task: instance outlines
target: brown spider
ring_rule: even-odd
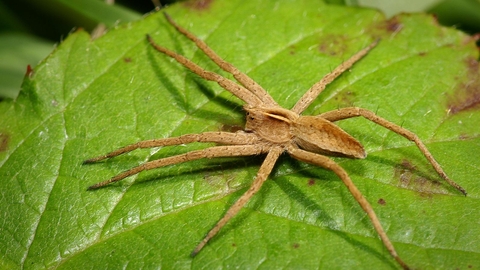
[[[263,185],[280,155],[285,152],[296,159],[331,170],[340,178],[368,216],[388,251],[403,268],[408,269],[407,265],[402,261],[382,227],[372,207],[354,184],[345,170],[325,155],[364,159],[366,155],[362,144],[331,122],[361,116],[402,136],[415,143],[440,176],[447,182],[465,195],[465,190],[448,177],[426,147],[415,134],[378,116],[374,113],[365,109],[354,107],[343,108],[314,116],[304,116],[300,115],[325,88],[331,82],[376,46],[377,41],[355,54],[311,87],[290,111],[280,107],[265,90],[249,77],[221,58],[201,40],[174,22],[169,15],[165,13],[166,20],[181,33],[192,41],[214,62],[225,71],[231,73],[240,85],[215,73],[205,70],[186,58],[158,45],[147,34],[147,39],[156,50],[171,57],[184,66],[204,79],[216,82],[222,87],[245,102],[244,108],[247,114],[245,130],[234,133],[226,132],[206,132],[198,134],[189,134],[177,137],[141,141],[101,156],[86,160],[84,163],[92,163],[141,148],[150,148],[200,142],[217,143],[221,145],[148,162],[117,175],[111,179],[89,186],[90,191],[147,170],[203,158],[246,156],[266,154],[266,158],[260,168],[252,185],[229,209],[192,252],[192,256],[196,255],[205,245],[247,202]]]

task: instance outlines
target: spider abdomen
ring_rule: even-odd
[[[300,116],[291,126],[291,132],[294,137],[294,141],[297,145],[306,150],[322,154],[333,156],[343,156],[353,158],[365,158],[366,156],[365,150],[360,142],[333,123],[323,118],[315,116]]]

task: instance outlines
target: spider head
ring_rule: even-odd
[[[273,143],[285,143],[291,141],[293,137],[290,131],[290,126],[298,117],[298,115],[288,110],[278,107],[255,107],[247,105],[243,107],[246,111],[246,124],[245,129],[249,132],[255,133],[263,139]]]

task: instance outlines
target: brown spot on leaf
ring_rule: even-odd
[[[399,21],[397,16],[390,19],[385,22],[385,29],[390,32],[396,33],[402,30],[403,26],[403,24]]]
[[[466,134],[460,134],[458,137],[459,140],[467,140],[471,138],[472,137]]]
[[[184,2],[184,6],[191,9],[198,10],[204,10],[208,9],[213,1],[214,0],[192,0]]]
[[[32,67],[30,66],[32,65],[27,65],[27,67],[26,71],[25,76],[29,78],[32,78],[34,74],[34,71]]]
[[[10,138],[10,136],[5,133],[0,133],[0,152],[3,152],[7,150],[8,149],[8,145]]]
[[[301,246],[300,245],[299,243],[295,243],[291,246],[295,249],[297,249]]]
[[[478,61],[474,58],[467,58],[465,62],[467,64],[470,73],[475,73],[475,75],[478,71],[479,65]]]
[[[323,36],[319,43],[318,49],[321,53],[332,56],[340,55],[343,56],[347,50],[347,46],[346,37],[342,35],[328,35],[324,37]]]
[[[308,181],[308,186],[313,186],[315,183],[315,179],[310,178]]]
[[[373,25],[367,29],[367,31],[371,36],[379,38],[380,37],[386,35],[390,36],[393,33],[397,33],[403,29],[403,25],[397,16],[394,17],[388,20],[382,21],[378,23]]]
[[[132,60],[130,57],[125,57],[124,60],[125,63],[129,63],[133,61]]]
[[[376,202],[381,205],[386,205],[386,201],[382,198],[381,198]]]
[[[215,188],[219,189],[223,187],[225,187],[227,182],[232,180],[232,176],[222,173],[214,172],[214,168],[209,170],[205,170],[207,171],[205,174],[203,178],[204,179],[206,183]]]
[[[290,47],[289,45],[289,53],[290,55],[294,55],[296,52],[296,46],[295,45],[291,45]]]
[[[398,186],[419,192],[422,197],[429,197],[433,194],[447,194],[447,192],[443,186],[439,181],[435,179],[431,179],[419,172],[415,166],[407,160],[403,160],[402,162],[394,167],[395,173],[395,179],[399,179]]]
[[[353,92],[349,91],[341,91],[341,92],[337,94],[334,98],[334,99],[338,105],[338,106],[342,107],[346,107],[353,106],[355,97],[357,95]]]
[[[455,114],[464,111],[472,109],[478,109],[480,102],[480,74],[479,63],[474,57],[468,57],[464,62],[468,69],[467,78],[466,82],[460,83],[457,87],[454,94],[448,97],[448,110],[450,114]]]
[[[464,39],[463,40],[463,44],[465,45],[470,43],[474,43],[478,41],[479,39],[480,41],[480,33],[475,33],[477,34],[469,35],[465,35]]]

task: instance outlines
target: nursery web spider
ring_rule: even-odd
[[[149,148],[185,144],[195,142],[209,142],[221,145],[147,162],[141,165],[119,174],[108,180],[89,186],[90,190],[99,188],[143,171],[179,163],[205,158],[244,156],[267,154],[251,186],[229,209],[192,252],[192,256],[196,255],[206,244],[259,190],[268,177],[280,155],[286,153],[299,160],[331,170],[340,178],[368,216],[388,251],[403,268],[409,268],[399,256],[384,230],[372,207],[354,184],[345,170],[325,155],[364,159],[366,155],[363,145],[332,122],[361,116],[414,142],[439,175],[449,184],[466,195],[465,190],[449,178],[416,134],[388,121],[365,109],[354,107],[343,108],[313,116],[300,115],[324,89],[330,83],[376,46],[377,40],[354,55],[312,86],[290,110],[280,107],[264,89],[249,77],[219,56],[201,40],[174,22],[169,15],[165,13],[166,20],[182,34],[192,41],[214,62],[225,71],[231,73],[240,84],[204,69],[183,56],[156,44],[151,37],[147,35],[148,42],[158,51],[172,58],[202,78],[216,82],[222,87],[246,103],[243,107],[246,112],[246,122],[245,129],[236,133],[224,132],[206,132],[198,134],[189,134],[177,137],[141,141],[101,156],[86,160],[84,163],[91,163],[110,158],[141,148]]]

